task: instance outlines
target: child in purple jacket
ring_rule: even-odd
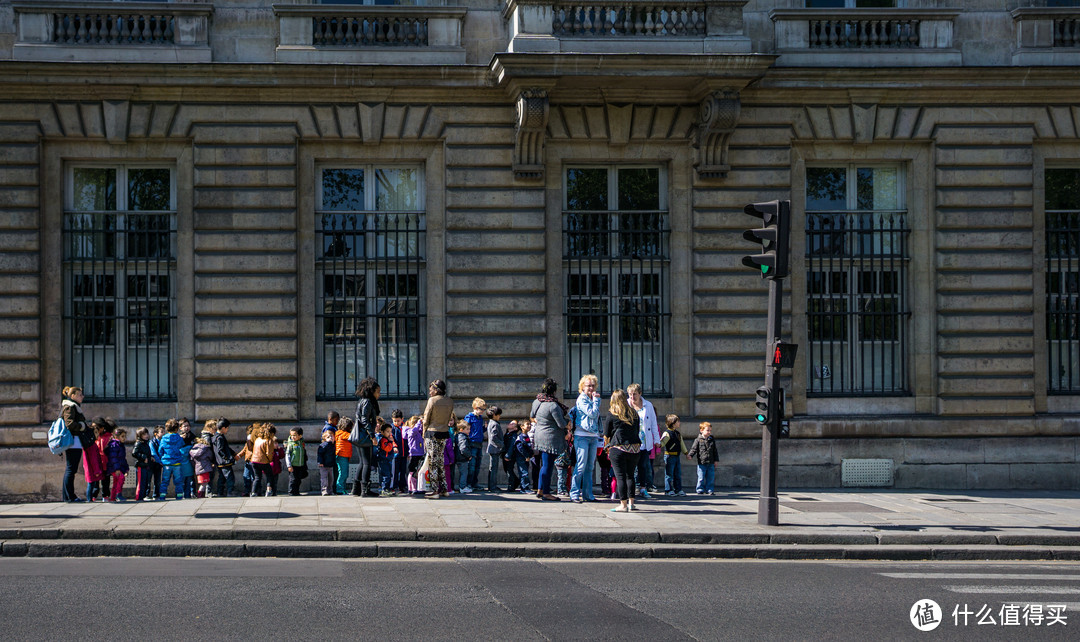
[[[407,474],[408,491],[414,494],[423,494],[418,477],[418,472],[425,457],[423,434],[423,427],[419,417],[414,415],[406,421],[403,433],[406,444],[406,453],[408,457],[407,466],[408,476]]]
[[[103,499],[114,502],[121,502],[125,501],[122,493],[122,489],[129,467],[126,456],[126,449],[124,443],[126,432],[123,428],[117,428],[112,432],[112,436],[105,448],[105,452],[107,460],[106,467],[106,475],[111,477],[111,491],[109,497]]]
[[[444,451],[444,462],[445,476],[448,493],[453,493],[453,474],[455,459],[455,449],[454,438],[446,440],[446,445]]]

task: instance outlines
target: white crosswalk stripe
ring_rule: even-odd
[[[942,588],[951,592],[968,594],[1023,595],[1080,595],[1080,587],[1054,586],[1030,586],[1008,585],[998,586],[976,585],[947,585]]]
[[[916,573],[904,572],[902,573],[878,573],[883,576],[900,579],[956,579],[989,580],[1043,580],[1066,581],[1080,581],[1080,574],[1019,574],[1001,573],[948,573],[938,572]]]

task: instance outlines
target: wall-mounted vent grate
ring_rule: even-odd
[[[893,483],[893,459],[843,459],[841,469],[842,487],[891,487]]]

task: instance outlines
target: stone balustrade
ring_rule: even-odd
[[[560,37],[676,36],[704,37],[706,33],[706,9],[704,1],[695,3],[647,5],[638,3],[587,5],[568,4],[564,5],[553,5],[553,34]]]
[[[1026,8],[1016,9],[1011,12],[1016,29],[1016,41],[1013,56],[1013,63],[1019,65],[1041,66],[1058,65],[1080,65],[1080,7],[1062,7],[1060,8]]]
[[[281,29],[275,58],[280,62],[309,62],[313,63],[356,62],[403,64],[464,64],[465,51],[461,41],[463,20],[467,10],[459,7],[411,6],[322,5],[272,5]]]
[[[133,2],[18,2],[13,4],[17,30],[14,58],[25,60],[82,60],[128,62],[210,62],[210,49],[208,44],[209,22],[214,8],[209,3]]]
[[[625,0],[593,4],[560,0],[507,0],[503,15],[509,20],[512,38],[507,51],[514,52],[642,53],[749,53],[751,41],[744,34],[742,10],[747,0],[687,0],[672,2],[660,2],[644,0]]]
[[[883,64],[894,66],[936,66],[961,64],[960,53],[954,45],[954,20],[960,12],[948,9],[854,8],[796,9],[772,10],[769,15],[774,24],[775,46],[781,57],[777,64],[781,66],[877,66]]]

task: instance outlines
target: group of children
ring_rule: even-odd
[[[136,501],[164,500],[171,483],[176,499],[235,495],[233,467],[237,460],[244,460],[244,496],[276,496],[280,473],[289,471],[289,495],[299,495],[301,483],[309,474],[302,428],[292,428],[285,444],[278,440],[274,424],[262,422],[249,425],[244,448],[237,454],[228,443],[229,420],[222,418],[205,421],[202,433],[196,437],[187,418],[171,419],[152,430],[139,427],[131,453],[136,469]],[[442,462],[450,492],[469,493],[480,489],[478,478],[485,440],[489,459],[488,492],[504,492],[497,485],[499,469],[508,477],[505,492],[532,493],[537,486],[540,469],[540,454],[533,449],[530,419],[511,420],[503,430],[501,409],[478,398],[473,401],[471,413],[461,420],[452,417],[449,427],[453,437],[448,440]],[[405,417],[401,410],[393,410],[390,423],[378,418],[374,466],[378,468],[379,496],[425,492],[423,427],[419,416]],[[83,453],[88,501],[124,501],[122,490],[129,468],[125,443],[126,431],[109,418],[93,419],[94,438]],[[698,437],[687,450],[677,415],[668,415],[660,445],[665,461],[665,490],[670,495],[682,495],[681,456],[697,462],[697,494],[713,494],[717,450],[708,421],[700,424]],[[322,495],[345,495],[353,447],[350,439],[354,420],[329,412],[316,456]],[[566,495],[575,464],[573,444],[556,461],[557,493]],[[597,454],[601,488],[614,490],[615,480],[605,448],[600,447]]]

